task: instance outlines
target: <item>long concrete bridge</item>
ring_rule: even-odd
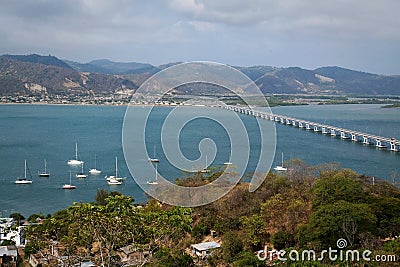
[[[324,135],[329,135],[335,137],[339,137],[345,140],[350,140],[353,142],[361,143],[365,145],[375,146],[376,148],[383,149],[394,152],[400,152],[400,140],[396,140],[395,138],[391,138],[364,133],[357,131],[342,128],[338,127],[300,119],[297,119],[292,117],[281,115],[258,111],[253,110],[249,108],[236,106],[228,106],[223,106],[223,108],[240,113],[260,118],[265,119],[278,123],[289,125],[307,130],[316,132],[320,133]]]

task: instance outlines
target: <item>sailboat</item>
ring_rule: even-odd
[[[15,184],[32,184],[32,180],[28,180],[27,177],[27,162],[25,159],[24,164],[24,178],[17,178],[17,181],[16,179]],[[31,175],[29,171],[30,176],[31,178]]]
[[[157,165],[159,164],[155,164],[155,181],[147,181],[147,184],[152,185],[158,185],[158,181],[157,183],[158,178],[157,175],[158,177]]]
[[[75,159],[72,159],[68,160],[68,165],[80,165],[84,163],[83,161],[78,160],[78,145],[76,142],[75,155]]]
[[[283,165],[283,151],[282,154],[282,161],[281,166],[277,166],[273,169],[276,171],[287,171],[287,167],[286,169]]]
[[[38,172],[38,176],[41,177],[49,177],[50,175],[51,174],[47,172],[47,163],[45,158],[44,160],[44,171],[42,172]]]
[[[82,162],[81,168],[81,172],[76,174],[76,178],[86,178],[87,176],[84,172],[83,168],[84,164]]]
[[[117,156],[115,159],[115,176],[109,175],[111,176],[106,176],[106,179],[109,185],[119,185],[123,183],[121,182],[127,178],[125,177],[118,177],[118,173]]]
[[[148,161],[154,163],[158,163],[159,161],[158,157],[157,159],[156,156],[156,145],[154,145],[154,158],[149,158]]]
[[[95,167],[89,170],[89,173],[92,175],[96,175],[101,174],[101,170],[97,170],[96,162],[97,164],[96,158],[96,154],[95,156]]]
[[[70,173],[70,183],[68,184],[64,184],[62,188],[65,189],[76,189],[76,186],[74,185],[72,185],[71,178],[71,171]]]

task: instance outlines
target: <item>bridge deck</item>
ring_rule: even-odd
[[[381,145],[382,142],[389,146],[391,151],[400,151],[400,140],[396,140],[395,138],[391,138],[387,137],[370,134],[334,126],[310,121],[272,113],[258,111],[247,108],[235,106],[224,106],[224,108],[230,110],[241,113],[270,120],[275,122],[279,122],[293,126],[300,127],[301,124],[303,128],[309,127],[307,129],[316,131],[317,132],[323,132],[323,128],[326,134],[330,134],[331,130],[335,132],[335,136],[343,133],[343,138],[350,139],[351,136],[346,135],[353,135],[356,139],[355,141],[362,141],[358,138],[366,138],[374,142],[378,146],[385,147],[387,146]]]

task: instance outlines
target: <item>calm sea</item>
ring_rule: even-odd
[[[147,197],[131,177],[124,160],[121,139],[125,107],[109,106],[69,106],[47,105],[0,105],[0,215],[8,215],[14,212],[19,212],[25,215],[42,212],[46,214],[65,208],[75,202],[92,202],[98,189],[115,190],[134,196],[137,202],[145,202]],[[283,151],[285,159],[300,158],[310,165],[327,162],[339,162],[343,167],[352,168],[360,173],[390,180],[393,172],[400,171],[400,153],[388,152],[311,132],[288,126],[277,124],[277,147],[274,165],[279,164]],[[384,109],[377,105],[336,105],[332,106],[297,106],[272,108],[275,113],[282,114],[369,133],[400,139],[400,109]],[[199,119],[188,124],[181,133],[180,143],[183,154],[188,158],[195,159],[199,156],[198,144],[201,139],[208,137],[214,140],[218,148],[218,153],[212,165],[220,165],[228,159],[229,144],[226,132],[217,124],[207,120]],[[146,131],[149,154],[153,155],[153,146],[161,144],[159,132],[163,121],[172,108],[159,107],[154,110],[149,127],[153,131]],[[80,168],[67,166],[67,161],[75,156],[75,142],[78,142],[79,156],[85,163],[84,168],[86,172],[94,166],[95,154],[97,158],[97,167],[103,171],[101,175],[80,179],[75,178],[75,174]],[[243,114],[242,118],[250,131],[252,152],[248,171],[255,167],[258,150],[259,136],[253,129],[255,120]],[[170,180],[186,175],[169,164],[159,146],[157,146],[157,157],[160,158],[159,172]],[[120,175],[128,178],[123,186],[111,187],[105,182],[104,176],[115,173],[115,157],[118,157],[118,170]],[[30,185],[14,185],[15,178],[23,176],[25,158],[34,182]],[[43,167],[45,158],[51,178],[39,178],[37,174]],[[72,172],[72,183],[78,186],[76,190],[63,190],[62,185],[69,182],[69,172]],[[188,113],[196,114],[200,107],[188,108]],[[135,107],[138,117],[143,112],[141,107]]]

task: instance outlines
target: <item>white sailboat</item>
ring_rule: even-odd
[[[159,161],[159,160],[156,156],[156,145],[154,145],[154,157],[153,158],[149,158],[148,161],[154,163],[158,163]]]
[[[95,167],[89,170],[89,173],[92,175],[97,175],[101,174],[101,170],[97,170],[97,165],[96,167],[97,163],[96,156],[95,154]]]
[[[86,178],[87,176],[84,172],[83,168],[84,166],[83,162],[81,165],[81,172],[76,174],[76,178]]]
[[[276,171],[287,171],[287,167],[286,169],[283,165],[283,151],[282,154],[282,161],[281,166],[277,166],[273,169]]]
[[[68,160],[68,165],[80,165],[84,163],[83,161],[78,160],[78,145],[76,142],[75,155],[75,159],[72,159]]]
[[[15,184],[32,184],[32,180],[28,180],[27,177],[27,162],[25,159],[24,164],[24,178],[17,178],[17,181],[16,179]],[[30,176],[31,178],[31,175]]]
[[[117,156],[115,159],[115,176],[109,175],[111,176],[106,176],[106,179],[109,185],[115,185],[122,184],[122,180],[123,181],[127,178],[125,177],[118,177],[118,173]]]
[[[155,164],[155,180],[153,181],[149,181],[151,180],[147,181],[148,186],[149,185],[158,185],[158,176],[157,165],[159,164]]]
[[[49,177],[50,175],[51,174],[47,172],[47,163],[45,158],[44,160],[44,171],[42,172],[38,172],[38,176],[41,177]]]
[[[70,183],[68,184],[64,184],[62,188],[65,189],[76,189],[76,186],[74,185],[72,185],[71,178],[71,171],[70,173]]]

